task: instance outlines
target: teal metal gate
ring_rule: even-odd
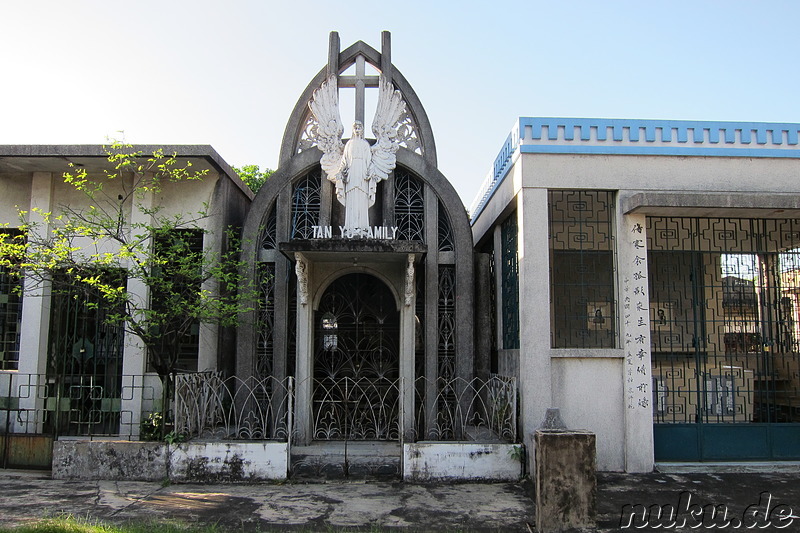
[[[677,218],[649,218],[648,237],[655,449],[656,460],[710,461],[715,460],[777,460],[800,459],[800,355],[797,344],[800,337],[800,220]]]

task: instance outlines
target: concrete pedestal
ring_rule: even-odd
[[[544,533],[565,531],[571,528],[591,527],[595,526],[596,516],[596,434],[587,431],[558,429],[559,430],[537,430],[534,435],[535,451],[536,521],[537,532]]]

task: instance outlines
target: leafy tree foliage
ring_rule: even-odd
[[[267,168],[261,171],[259,165],[245,165],[239,168],[234,166],[233,168],[246,185],[256,194],[266,181],[275,171]]]
[[[106,308],[105,321],[137,337],[147,350],[151,367],[158,373],[163,385],[163,406],[167,407],[180,353],[180,343],[200,322],[232,327],[254,293],[245,286],[240,276],[238,237],[229,229],[222,238],[227,244],[223,252],[214,252],[202,245],[202,239],[212,237],[204,222],[210,217],[207,205],[192,213],[166,213],[156,198],[168,183],[203,180],[208,171],[193,169],[191,163],[157,150],[150,155],[135,151],[132,146],[115,143],[106,148],[108,166],[95,174],[82,167],[70,165],[63,178],[87,200],[60,206],[58,211],[21,211],[20,233],[8,232],[0,242],[0,266],[25,279],[26,291],[45,284],[53,291],[84,298]]]

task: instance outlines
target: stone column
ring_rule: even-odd
[[[48,353],[47,344],[49,333],[51,306],[50,282],[39,282],[25,277],[22,311],[19,360],[16,390],[20,394],[19,407],[28,415],[23,415],[16,428],[18,432],[41,433],[45,405],[46,370]],[[28,215],[30,222],[39,224],[39,232],[49,232],[49,228],[44,222],[43,217],[35,211],[48,212],[52,210],[53,183],[52,174],[48,172],[34,172],[32,176],[30,210]],[[51,407],[56,408],[55,403]]]
[[[414,431],[415,395],[415,312],[416,294],[415,271],[414,263],[416,254],[408,254],[405,272],[405,289],[400,311],[400,381],[401,429],[401,442],[413,439]]]
[[[646,215],[625,215],[618,212],[618,284],[620,291],[621,336],[625,359],[623,368],[625,427],[625,472],[651,472],[654,465],[653,419],[649,297],[647,257]]]
[[[295,425],[297,433],[296,445],[309,445],[313,435],[312,419],[313,369],[313,337],[311,333],[313,322],[313,312],[311,298],[309,293],[312,265],[301,253],[295,253],[297,282],[296,357],[296,384]]]
[[[143,405],[143,395],[145,388],[145,377],[147,361],[147,352],[146,348],[138,337],[128,333],[125,337],[125,344],[123,348],[122,383],[122,388],[120,410],[120,435],[138,439]],[[131,227],[139,224],[148,225],[152,223],[150,215],[143,213],[142,209],[151,209],[154,201],[152,193],[147,193],[139,202],[131,207]],[[149,299],[149,287],[140,279],[134,279],[128,278],[126,290],[137,301],[140,308],[147,308]],[[151,401],[161,397],[161,391],[151,390]],[[150,246],[151,238],[144,246]]]
[[[220,328],[217,324],[201,323],[199,329],[199,340],[197,370],[200,371],[217,369],[218,356],[225,357],[225,354],[217,354],[220,349],[230,352],[229,357],[233,357],[236,347],[219,347],[219,340]],[[224,220],[220,211],[220,206],[212,202],[209,215],[205,222],[205,233],[203,241],[203,252],[205,257],[217,258],[221,257],[223,240]],[[203,283],[202,289],[212,294],[219,294],[219,283],[215,280],[208,280]]]
[[[532,445],[532,431],[545,416],[547,409],[553,407],[551,363],[550,352],[550,302],[548,220],[548,197],[546,189],[523,188],[517,198],[518,246],[519,272],[519,312],[520,328],[519,385],[522,428],[521,433],[529,450]],[[531,453],[527,456],[530,462],[529,471],[534,471],[535,454]]]

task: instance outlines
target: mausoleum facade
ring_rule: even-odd
[[[474,345],[474,253],[467,215],[453,187],[436,167],[436,147],[425,110],[401,72],[391,64],[389,34],[385,33],[381,53],[361,42],[340,52],[337,34],[332,34],[328,65],[317,74],[299,99],[286,128],[279,167],[253,202],[244,229],[245,242],[254,243],[246,252],[249,276],[260,281],[267,306],[250,315],[238,332],[237,375],[296,379],[296,436],[300,443],[323,440],[404,440],[453,439],[464,430],[439,412],[451,393],[455,397],[477,375]],[[348,190],[359,178],[350,159],[356,136],[330,155],[322,144],[340,143],[343,127],[338,118],[338,91],[355,90],[355,118],[363,132],[365,90],[379,88],[378,110],[396,106],[390,125],[379,126],[380,115],[373,122],[374,141],[358,140],[372,156],[373,167],[382,156],[393,160],[379,179],[366,180],[363,186],[373,202],[363,210],[361,223],[349,214],[358,208]],[[322,139],[329,119],[339,125],[333,139]],[[324,99],[337,101],[329,110],[320,110]],[[391,145],[386,156],[379,151],[382,144]],[[380,127],[391,130],[391,136],[381,137]]]
[[[492,365],[520,379],[522,434],[526,437],[542,422],[547,408],[558,407],[567,426],[596,432],[599,470],[650,471],[656,461],[796,460],[800,455],[800,355],[798,351],[798,272],[800,268],[800,155],[797,124],[543,118],[520,118],[511,132],[471,210],[476,250],[493,254],[495,331]]]
[[[3,466],[44,466],[55,443],[59,475],[69,477],[69,449],[92,449],[96,439],[136,441],[147,415],[165,409],[172,430],[190,442],[161,445],[156,479],[164,469],[187,481],[201,463],[206,474],[249,479],[389,476],[410,479],[513,479],[532,470],[533,433],[556,408],[567,428],[595,433],[598,470],[646,472],[662,461],[776,461],[800,459],[800,125],[793,124],[546,118],[518,118],[474,204],[467,210],[437,163],[436,145],[429,119],[415,91],[392,61],[390,34],[383,32],[380,51],[360,41],[342,50],[337,33],[331,33],[327,63],[309,82],[288,118],[276,171],[255,196],[211,147],[176,146],[165,149],[209,172],[200,180],[172,184],[121,216],[126,232],[141,226],[153,206],[178,216],[206,204],[209,215],[191,236],[192,247],[225,250],[224,228],[232,226],[240,232],[242,288],[255,287],[235,329],[200,323],[185,340],[168,405],[161,404],[160,383],[138,339],[103,324],[103,306],[20,284],[0,271],[0,456]],[[0,146],[0,221],[13,233],[20,211],[88,208],[62,180],[67,163],[101,171],[109,165],[102,147],[70,146]],[[18,458],[21,449],[40,449],[41,458]],[[142,301],[155,298],[139,285],[131,288]],[[103,455],[136,454],[123,446]]]

